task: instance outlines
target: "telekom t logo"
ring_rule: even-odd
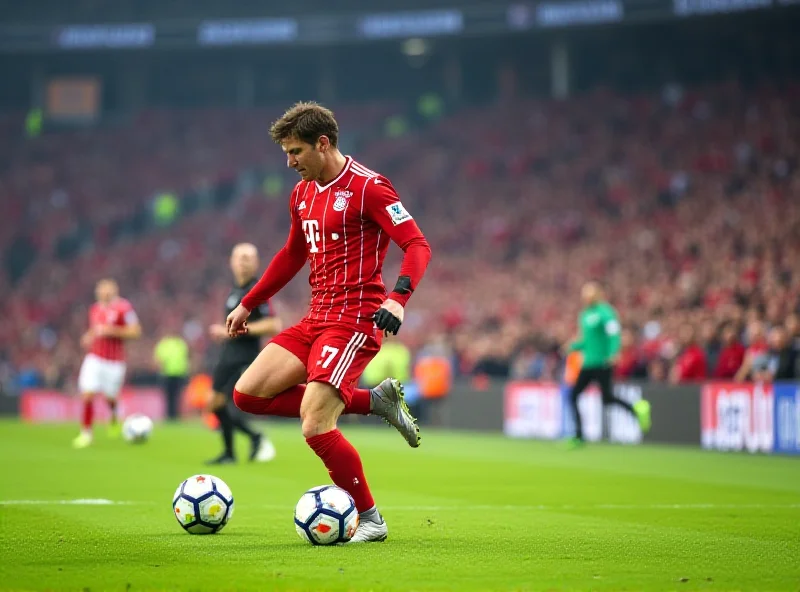
[[[318,247],[318,243],[321,239],[319,231],[319,224],[317,220],[311,219],[305,219],[302,224],[307,241],[310,245],[309,253],[316,253],[319,251]]]

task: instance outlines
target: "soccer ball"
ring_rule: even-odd
[[[328,545],[347,542],[351,539],[356,530],[359,520],[359,516],[352,498],[345,490],[333,485],[325,485],[312,488],[302,496],[296,506],[294,520],[297,533],[302,539],[315,545]]]
[[[153,423],[151,419],[145,415],[140,413],[134,413],[127,417],[123,424],[122,430],[123,438],[127,441],[133,443],[140,443],[146,441],[152,432],[153,428]]]
[[[234,509],[234,499],[230,489],[220,478],[209,475],[194,475],[181,483],[174,494],[172,505],[174,514],[179,524],[188,532],[192,534],[208,534],[218,532],[229,522],[232,517]]]

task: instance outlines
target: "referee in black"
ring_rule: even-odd
[[[248,319],[248,331],[245,335],[230,337],[224,324],[214,324],[209,327],[210,337],[221,344],[221,351],[213,373],[213,393],[209,407],[219,420],[224,449],[223,453],[207,464],[221,464],[232,463],[236,460],[233,442],[234,429],[238,429],[251,438],[250,460],[265,462],[272,460],[275,455],[274,446],[267,437],[248,426],[238,411],[232,411],[230,402],[235,384],[246,368],[255,360],[261,349],[261,336],[274,336],[281,331],[281,320],[274,315],[269,302],[253,310]],[[257,248],[249,243],[240,243],[233,248],[230,263],[234,284],[226,300],[224,318],[237,307],[243,296],[256,284],[259,261]]]

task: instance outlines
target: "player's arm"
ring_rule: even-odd
[[[95,338],[95,334],[94,330],[90,327],[81,337],[80,342],[82,347],[87,350],[91,348],[92,343]]]
[[[742,382],[746,381],[751,372],[753,363],[753,357],[751,352],[747,352],[742,363],[742,364],[735,374],[734,379],[735,382]]]
[[[241,303],[231,312],[226,321],[226,326],[230,335],[239,335],[248,332],[246,324],[247,319],[253,309],[265,303],[289,282],[303,267],[306,261],[306,240],[302,230],[299,217],[294,209],[294,192],[290,207],[291,224],[286,243],[273,258],[261,278],[242,299]]]
[[[604,321],[604,330],[609,342],[609,359],[611,363],[616,363],[621,347],[621,326],[616,312],[610,307]]]
[[[367,182],[369,195],[365,197],[364,208],[367,214],[404,252],[399,277],[391,293],[375,315],[375,320],[379,329],[396,334],[402,324],[404,307],[422,278],[431,258],[431,249],[421,230],[408,212],[404,208],[395,190],[385,178],[377,177]]]
[[[133,324],[122,326],[111,326],[103,327],[102,332],[102,336],[122,339],[126,340],[137,339],[141,336],[142,332],[141,325],[137,322]]]
[[[582,351],[584,348],[584,339],[580,336],[574,339],[571,343],[569,343],[566,349],[566,352],[569,353],[576,351]]]
[[[140,323],[134,310],[130,308],[123,313],[124,321],[124,325],[120,326],[114,325],[108,325],[99,327],[95,332],[95,336],[100,336],[116,338],[126,340],[137,339],[141,337],[142,331]]]

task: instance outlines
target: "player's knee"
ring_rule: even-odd
[[[301,418],[301,426],[303,437],[308,439],[321,434],[327,433],[335,428],[335,420],[331,420],[331,418],[325,417],[321,414],[312,412],[304,414]]]

